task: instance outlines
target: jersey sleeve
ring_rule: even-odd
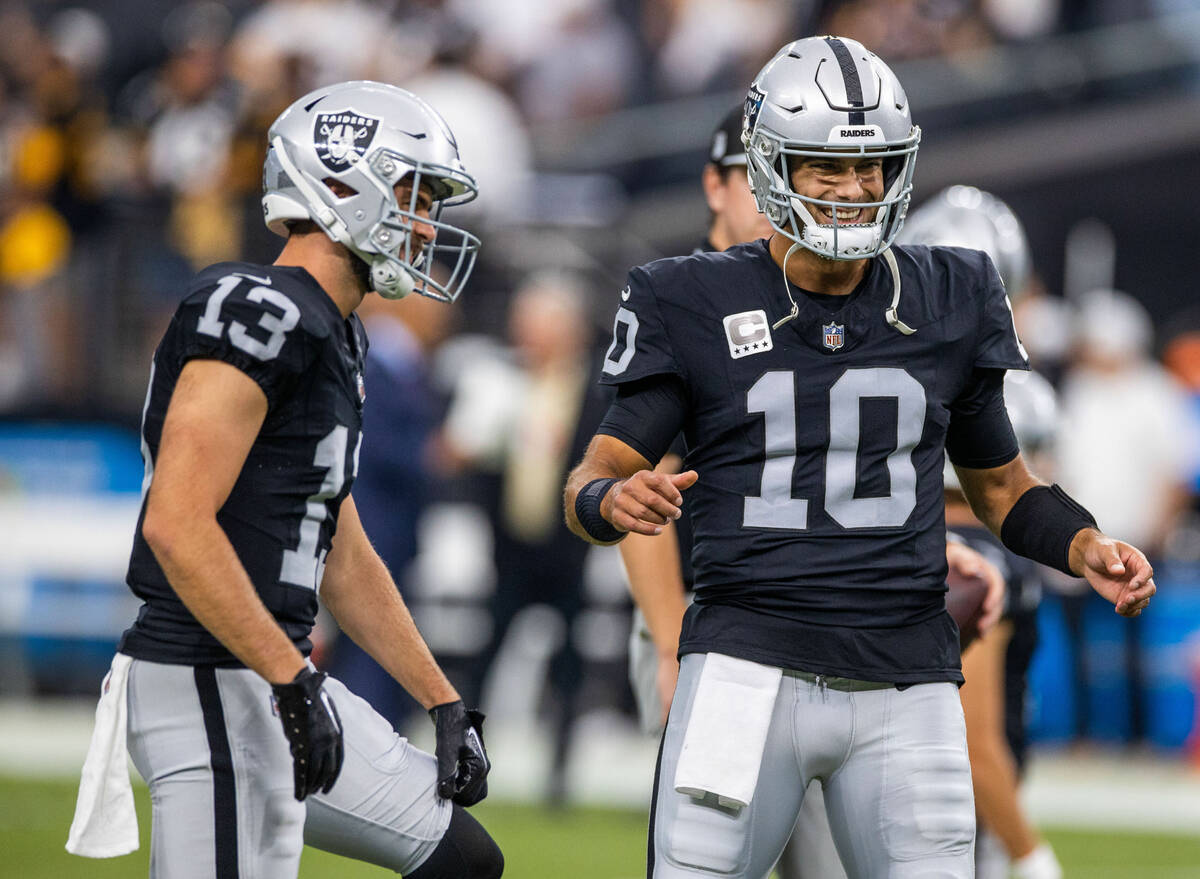
[[[973,373],[970,383],[950,407],[950,418],[945,445],[947,454],[953,464],[976,469],[987,469],[1001,466],[1013,460],[1019,452],[1018,444],[1006,407],[1003,394],[1005,369],[977,369]]]
[[[1028,357],[1017,335],[1012,307],[999,275],[990,258],[981,253],[983,264],[983,276],[980,282],[982,307],[979,338],[974,366],[982,368],[1029,370]]]
[[[297,299],[274,286],[256,285],[254,281],[231,274],[217,279],[204,281],[184,300],[175,317],[174,349],[171,353],[180,369],[190,359],[216,359],[230,364],[249,376],[261,387],[272,406],[314,359],[318,343],[301,319],[301,309]]]
[[[667,374],[685,377],[670,341],[650,276],[643,268],[635,268],[629,272],[627,284],[621,292],[621,301],[614,320],[613,340],[604,357],[600,382],[610,385],[620,385],[655,375]]]

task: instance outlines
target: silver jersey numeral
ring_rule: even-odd
[[[830,389],[828,398],[830,437],[825,453],[825,510],[841,526],[848,529],[902,526],[916,506],[916,470],[911,458],[924,430],[926,398],[923,386],[902,368],[877,367],[847,370]],[[759,496],[744,498],[744,527],[807,530],[808,499],[791,496],[796,457],[796,409],[794,372],[775,370],[763,374],[747,392],[747,412],[764,414],[765,455]],[[861,424],[860,403],[863,398],[893,398],[897,401],[896,447],[885,459],[890,481],[890,494],[880,497],[856,497],[858,453],[863,431],[871,426]]]

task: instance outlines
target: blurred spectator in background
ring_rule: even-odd
[[[875,52],[890,61],[953,53],[965,50],[986,47],[993,42],[991,31],[977,4],[960,0],[931,3],[920,0],[851,0],[833,6],[827,20],[827,32],[854,38],[872,46]]]
[[[1144,306],[1124,292],[1103,289],[1086,292],[1077,303],[1075,354],[1061,388],[1062,417],[1058,446],[1058,476],[1063,487],[1089,509],[1108,532],[1128,535],[1154,562],[1161,557],[1166,538],[1188,501],[1187,464],[1190,455],[1187,404],[1178,384],[1150,356],[1154,330]],[[1126,668],[1129,691],[1128,736],[1133,743],[1145,739],[1146,725],[1140,619],[1134,618],[1121,627],[1126,641]],[[1064,602],[1074,644],[1076,667],[1076,736],[1087,736],[1089,724],[1082,650],[1083,607],[1093,599],[1080,580],[1080,591]],[[1137,413],[1134,419],[1112,419],[1112,412],[1120,410]],[[1118,479],[1097,479],[1097,473],[1121,473]]]
[[[161,203],[172,246],[196,268],[218,261],[236,259],[242,254],[239,225],[231,220],[237,216],[237,193],[229,184],[229,167],[240,111],[240,91],[226,70],[225,49],[233,19],[219,3],[195,3],[176,8],[163,22],[162,38],[168,54],[164,64],[138,75],[121,94],[121,110],[140,137],[144,157],[145,183],[152,199]]]
[[[816,4],[807,0],[654,0],[645,4],[645,12],[658,45],[656,56],[657,76],[663,96],[690,94],[724,88],[744,88],[764,62],[770,58],[780,43],[804,33],[793,30],[796,24]]]
[[[594,379],[593,330],[588,320],[586,291],[575,281],[562,275],[535,275],[517,290],[510,305],[509,334],[516,362],[464,372],[447,418],[444,440],[448,453],[461,464],[498,474],[498,490],[492,512],[496,587],[490,602],[494,627],[490,643],[473,669],[474,679],[463,688],[464,698],[479,700],[485,678],[517,613],[534,604],[547,604],[559,613],[566,625],[560,644],[550,659],[549,672],[554,749],[548,795],[551,802],[561,803],[565,796],[565,773],[575,708],[582,689],[584,662],[576,642],[576,622],[584,606],[584,564],[589,546],[570,535],[561,516],[561,487],[569,468],[582,456],[585,445],[607,405],[607,397]]]
[[[358,310],[370,339],[363,384],[372,403],[364,408],[363,440],[355,485],[355,502],[364,527],[371,529],[372,543],[404,594],[410,567],[418,552],[418,525],[428,503],[436,473],[431,444],[445,407],[433,388],[429,369],[432,355],[449,332],[454,310],[426,296],[409,296],[399,302],[368,295]],[[339,632],[324,669],[365,699],[400,732],[410,715],[421,708],[399,684],[345,634]]]
[[[946,527],[998,568],[1007,584],[1002,620],[962,652],[962,668],[966,684],[959,690],[965,717],[977,822],[975,857],[977,879],[1005,879],[1011,873],[1024,879],[1061,879],[1063,873],[1050,846],[1043,841],[1020,805],[1018,789],[1027,754],[1028,674],[1038,640],[1037,614],[1048,569],[1011,552],[975,517],[962,490],[957,471],[947,462],[944,474]],[[1032,256],[1023,226],[1009,205],[992,194],[972,186],[953,185],[929,199],[909,217],[897,238],[898,243],[974,248],[988,254],[1014,306],[1025,301],[1032,276]],[[1054,481],[1052,454],[1059,415],[1054,389],[1040,373],[1012,371],[1004,377],[1004,403],[1021,451],[1032,472],[1045,481]]]
[[[1163,360],[1166,368],[1180,385],[1187,397],[1191,439],[1187,464],[1187,482],[1190,493],[1189,508],[1168,540],[1167,555],[1172,562],[1187,564],[1200,572],[1200,310],[1193,306],[1170,319],[1171,335],[1163,349]]]
[[[623,20],[614,13],[612,0],[511,0],[502,4],[487,0],[448,0],[459,19],[472,25],[480,37],[474,65],[483,76],[508,89],[516,98],[529,121],[553,121],[596,115],[621,108],[633,90],[638,64],[636,40]]]
[[[86,300],[67,281],[68,260],[77,236],[88,232],[97,219],[88,156],[91,143],[105,124],[104,104],[89,82],[106,55],[106,33],[94,15],[79,10],[57,15],[43,32],[22,6],[8,6],[0,11],[0,60],[4,74],[0,84],[0,408],[43,405],[49,400],[78,399],[83,381],[82,334],[78,309]]]
[[[430,60],[430,65],[403,84],[443,110],[444,117],[455,133],[464,162],[470,162],[480,188],[480,197],[468,207],[485,223],[497,223],[527,217],[526,204],[530,194],[529,178],[532,173],[532,149],[526,123],[517,104],[502,90],[477,72],[473,63],[479,43],[476,30],[455,19],[445,18],[440,21],[440,48]]]
[[[278,103],[283,89],[293,85],[309,89],[341,80],[378,79],[383,76],[380,66],[385,59],[395,55],[412,57],[403,51],[408,44],[398,36],[401,30],[392,14],[392,3],[372,3],[361,0],[266,0],[240,22],[233,37],[231,66],[235,77],[253,91],[253,102]]]

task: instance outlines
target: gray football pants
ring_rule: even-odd
[[[365,702],[332,677],[325,682],[344,727],[345,762],[331,793],[310,795],[303,803],[294,800],[292,761],[279,718],[273,713],[270,686],[253,671],[163,664],[133,660],[128,685],[128,747],[135,766],[149,785],[153,812],[150,870],[151,879],[285,879],[297,876],[304,843],[406,874],[420,866],[438,845],[451,819],[451,803],[435,795],[436,769],[434,758],[412,746]]]
[[[807,788],[793,832],[777,864],[779,879],[847,879],[833,841],[825,809],[823,792],[819,781],[814,780]],[[662,704],[657,687],[658,658],[644,616],[635,607],[629,642],[629,674],[642,729],[649,734],[660,736],[662,732]]]
[[[822,783],[830,828],[847,875],[855,879],[968,879],[973,876],[974,806],[963,716],[956,687],[951,683],[922,684],[905,689],[833,678],[819,684],[814,676],[785,670],[772,716],[755,793],[748,807],[730,810],[674,791],[673,778],[705,656],[691,653],[682,659],[679,681],[663,741],[651,819],[651,877],[727,876],[742,879],[765,879],[780,854],[796,822],[806,787],[814,778]]]

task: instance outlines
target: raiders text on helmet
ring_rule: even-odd
[[[477,185],[461,164],[456,141],[443,119],[424,101],[401,88],[369,81],[350,81],[317,90],[299,99],[278,117],[268,132],[269,148],[265,162],[263,207],[267,226],[279,235],[287,235],[287,221],[311,220],[370,266],[373,289],[388,298],[400,298],[413,291],[451,302],[463,287],[474,265],[480,239],[441,219],[443,208],[471,201],[477,194]],[[436,229],[436,238],[424,246],[412,233],[414,222],[426,223]],[[428,220],[417,213],[417,197],[424,185],[434,197]],[[411,195],[406,205],[397,204],[394,186],[411,174]],[[333,179],[354,192],[338,198],[327,183]]]
[[[852,39],[828,36],[807,38],[788,44],[760,71],[747,95],[743,135],[749,159],[748,172],[757,205],[777,232],[821,256],[836,259],[862,259],[879,254],[892,242],[902,225],[911,193],[913,171],[921,130],[912,124],[907,99],[899,80],[879,58]],[[791,157],[861,158],[865,154],[883,159],[885,190],[882,201],[856,204],[855,208],[878,208],[871,223],[837,223],[837,209],[846,205],[799,195],[792,187],[789,165]],[[810,207],[827,208],[834,216],[831,224],[817,224]]]

